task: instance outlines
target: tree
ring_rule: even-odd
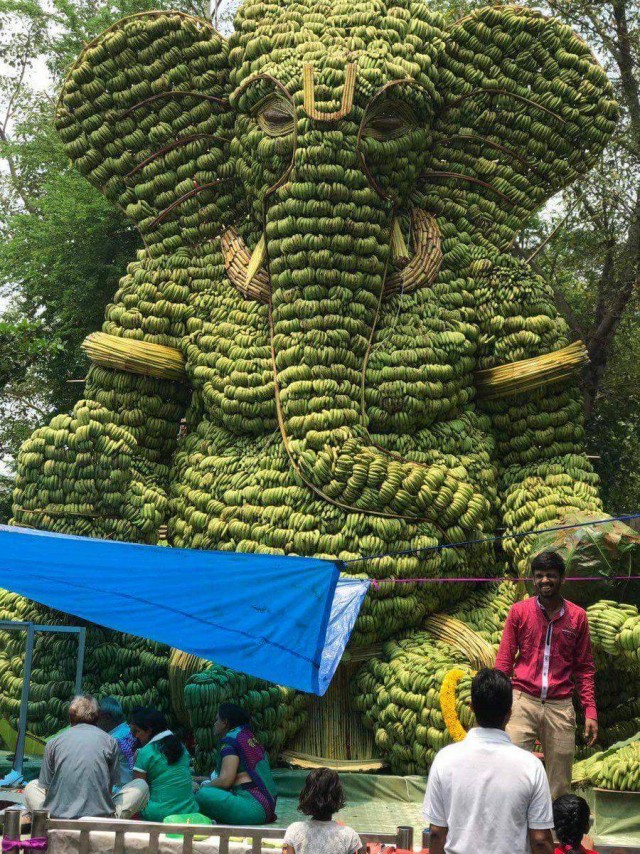
[[[576,338],[582,338],[586,343],[591,361],[583,376],[588,441],[602,478],[604,504],[610,512],[636,511],[640,505],[640,413],[638,388],[640,384],[640,6],[637,0],[616,0],[595,4],[580,0],[549,0],[547,7],[586,38],[611,78],[621,113],[616,133],[596,168],[564,194],[556,224],[546,227],[554,235],[533,260],[554,287],[560,304]],[[542,236],[540,229],[531,233],[523,254],[528,255]]]
[[[199,3],[158,0],[121,0],[107,5],[88,0],[0,0],[0,157],[0,521],[6,521],[10,511],[11,473],[20,444],[34,427],[49,420],[55,412],[68,410],[80,395],[87,362],[79,347],[87,334],[100,328],[106,304],[140,243],[137,235],[122,215],[71,168],[53,128],[54,98],[66,71],[87,41],[124,16],[156,8],[178,8],[201,16],[204,10]],[[46,91],[36,91],[32,84],[34,66],[47,67],[51,79]]]
[[[592,415],[615,340],[626,312],[631,308],[640,283],[640,5],[634,0],[615,0],[596,4],[571,0],[549,0],[549,7],[583,34],[595,49],[613,81],[621,113],[618,130],[598,168],[571,192],[576,202],[574,225],[577,232],[586,223],[596,230],[596,241],[589,241],[589,251],[596,250],[599,274],[595,287],[593,312],[588,325],[581,327],[589,349],[590,363],[585,379],[586,412],[588,417]]]

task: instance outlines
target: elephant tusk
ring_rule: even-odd
[[[430,286],[435,280],[442,262],[441,235],[435,217],[415,207],[411,212],[413,242],[415,249],[414,255],[408,260],[409,254],[398,221],[394,219],[391,236],[391,251],[393,259],[398,266],[403,265],[403,269],[398,270],[387,277],[384,287],[384,296],[408,293],[420,287]],[[244,240],[232,226],[221,235],[221,247],[225,266],[229,279],[245,298],[268,304],[270,299],[270,282],[268,273],[263,265],[266,255],[266,244],[263,236],[251,253]]]
[[[265,242],[263,236],[252,254],[250,253],[244,241],[235,228],[231,227],[224,232],[221,237],[221,247],[225,266],[229,279],[246,299],[251,299],[264,304],[268,304],[270,297],[270,283],[268,273],[261,265],[265,255]],[[249,272],[254,269],[255,263],[255,270],[250,277]]]
[[[390,246],[392,262],[399,268],[403,268],[407,266],[410,259],[408,249],[401,228],[399,219],[395,218],[392,225]]]
[[[266,243],[264,235],[262,235],[252,254],[247,268],[245,280],[245,290],[249,287],[254,278],[263,265],[266,255]]]
[[[386,278],[384,289],[385,297],[395,294],[412,292],[420,287],[428,287],[432,285],[440,269],[443,257],[441,246],[441,234],[436,220],[434,216],[418,208],[413,208],[411,213],[412,223],[412,234],[414,246],[414,255],[404,269],[393,273]]]

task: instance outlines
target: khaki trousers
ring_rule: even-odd
[[[147,783],[140,779],[135,779],[121,788],[113,798],[115,807],[115,817],[119,819],[129,819],[134,815],[142,811],[148,803],[149,797],[149,789]],[[31,814],[34,810],[43,809],[47,790],[40,786],[38,780],[33,780],[26,785],[24,790],[25,806]]]
[[[544,753],[546,770],[553,799],[571,791],[571,780],[575,749],[576,716],[572,700],[542,700],[520,691],[514,691],[512,714],[506,730],[514,744],[529,751],[533,750],[536,740],[540,742]]]

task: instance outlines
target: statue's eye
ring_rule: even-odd
[[[262,129],[271,136],[283,136],[292,133],[294,128],[294,112],[292,103],[282,95],[276,94],[268,97],[255,108],[254,115]]]
[[[364,120],[362,135],[371,138],[381,141],[395,139],[408,133],[416,127],[417,122],[411,108],[403,102],[392,100],[380,100],[370,107]]]

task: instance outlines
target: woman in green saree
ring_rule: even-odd
[[[211,780],[203,782],[196,796],[200,812],[221,824],[234,825],[259,825],[273,822],[276,818],[275,811],[277,792],[270,768],[268,756],[251,729],[249,715],[239,707],[230,703],[222,703],[214,727],[214,732],[221,740],[220,759],[216,771]]]

